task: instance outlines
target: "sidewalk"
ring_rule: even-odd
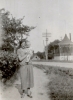
[[[23,100],[21,99],[26,100],[49,100],[47,93],[47,87],[46,86],[48,82],[49,81],[47,77],[43,71],[35,67],[33,68],[34,76],[34,89],[33,87],[32,92],[33,98],[30,98],[26,96],[23,98],[21,98],[20,93],[21,93],[20,84],[20,80],[16,81],[12,87],[9,87],[3,91],[0,91],[0,98],[1,96],[0,100]],[[2,85],[1,86],[2,88]]]

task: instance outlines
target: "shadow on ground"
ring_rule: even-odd
[[[19,90],[17,91],[21,94],[20,95],[22,94],[21,85],[22,84],[16,84],[15,87]],[[27,90],[24,92],[27,93]]]
[[[17,91],[21,94],[20,95],[22,94],[21,85],[22,84],[16,84],[15,87],[19,90]]]

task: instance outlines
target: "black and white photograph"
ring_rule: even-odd
[[[73,0],[0,0],[0,100],[73,100]]]

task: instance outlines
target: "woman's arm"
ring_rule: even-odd
[[[19,55],[18,57],[20,61],[23,61],[27,56],[26,55],[22,56]]]

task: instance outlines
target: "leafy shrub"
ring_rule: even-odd
[[[3,82],[5,82],[11,78],[12,78],[12,77],[16,71],[17,71],[19,67],[19,63],[18,58],[16,54],[3,51],[0,51],[0,69],[2,73],[2,77],[5,81]]]

